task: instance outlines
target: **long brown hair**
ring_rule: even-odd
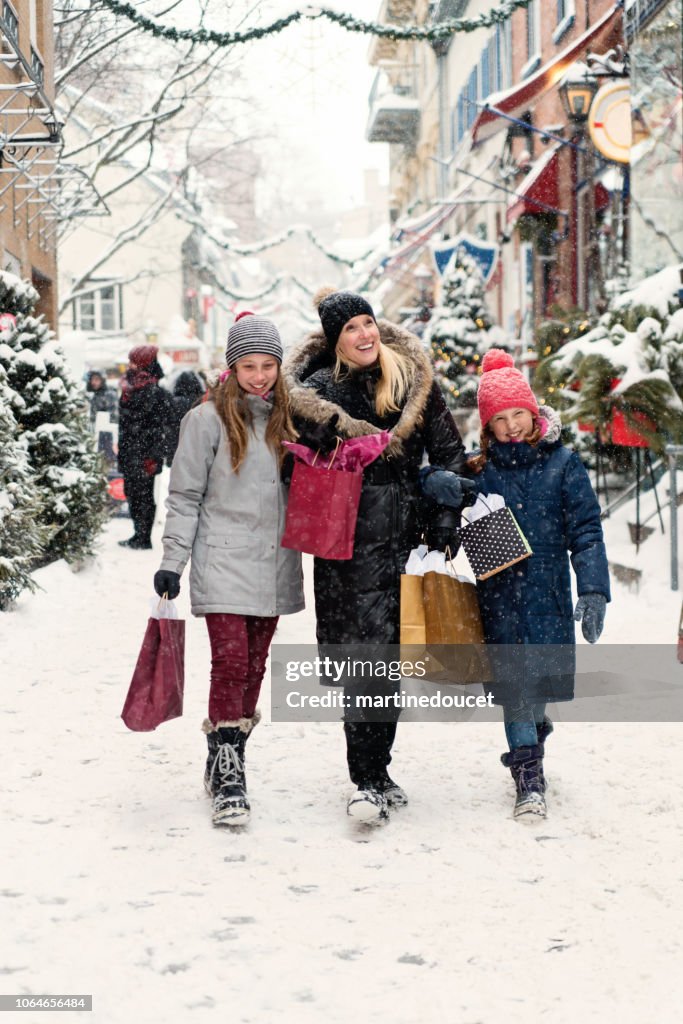
[[[253,429],[253,415],[247,401],[247,396],[238,383],[236,375],[233,371],[225,380],[219,382],[210,389],[209,399],[215,402],[217,412],[226,429],[230,458],[233,471],[237,475],[245,458],[249,439],[249,431]],[[285,454],[282,441],[294,441],[297,437],[291,418],[288,394],[283,381],[281,372],[278,373],[273,390],[273,406],[266,429],[265,438],[266,443],[281,464]]]
[[[468,458],[468,467],[478,473],[483,469],[487,461],[489,445],[495,438],[488,424],[480,431],[480,451],[478,455]],[[528,437],[524,438],[524,442],[535,448],[542,438],[541,428],[536,417],[533,417],[533,428]]]

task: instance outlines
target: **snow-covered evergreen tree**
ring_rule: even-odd
[[[565,410],[564,420],[575,419],[599,431],[604,443],[611,441],[611,425],[615,412],[623,413],[627,423],[645,436],[653,449],[661,454],[666,442],[683,442],[683,311],[678,306],[679,267],[671,267],[647,279],[615,300],[611,307],[585,335],[570,338],[561,348],[539,364],[534,380],[535,391],[547,402]]]
[[[71,375],[63,355],[53,342],[50,330],[41,317],[31,315],[39,295],[30,284],[11,274],[0,272],[0,313],[11,314],[16,320],[15,326],[6,326],[0,337],[0,366],[4,368],[8,388],[13,394],[9,402],[40,499],[39,525],[46,530],[46,544],[36,562],[45,563],[61,558],[74,563],[92,551],[93,542],[106,517],[106,477],[90,431],[83,393]]]
[[[18,438],[16,421],[12,411],[12,404],[15,394],[8,386],[5,370],[0,366],[0,478],[0,610],[7,608],[23,589],[33,587],[30,572],[35,559],[40,555],[44,542],[44,532],[39,525],[41,507],[40,496],[32,475],[25,447]]]
[[[483,355],[494,341],[489,335],[491,320],[485,303],[483,278],[475,261],[464,252],[458,251],[446,271],[443,283],[442,303],[434,309],[423,339],[430,345],[435,374],[450,408],[473,408],[476,404],[476,396],[480,362]],[[496,337],[496,344],[500,344],[500,339]]]

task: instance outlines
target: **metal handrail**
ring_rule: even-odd
[[[609,517],[609,515],[627,503],[631,496],[636,490],[639,485],[643,482],[650,471],[647,470],[632,483],[618,494],[616,498],[602,509],[601,514],[602,519]],[[651,468],[653,473],[659,468],[664,466],[664,459],[662,458],[653,463]]]

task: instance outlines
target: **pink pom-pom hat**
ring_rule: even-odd
[[[482,375],[480,379],[478,393],[478,406],[482,426],[486,425],[494,415],[508,408],[527,408],[534,416],[538,416],[539,410],[538,403],[526,379],[520,371],[515,368],[512,356],[503,350],[494,348],[487,352],[482,361]]]

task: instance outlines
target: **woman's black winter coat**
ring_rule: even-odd
[[[142,478],[160,473],[169,448],[169,439],[172,433],[174,421],[173,401],[169,393],[153,381],[135,389],[131,389],[121,397],[119,405],[119,444],[118,463],[120,472],[127,478]],[[151,475],[144,464],[150,460],[157,466]]]
[[[466,462],[462,441],[439,388],[434,381],[432,367],[417,337],[383,319],[378,323],[382,342],[409,357],[415,369],[413,382],[399,412],[380,417],[375,410],[374,397],[379,368],[346,371],[337,379],[333,375],[334,357],[321,331],[312,334],[288,360],[284,371],[296,427],[304,434],[307,424],[327,424],[334,414],[340,416],[334,432],[345,439],[390,430],[393,438],[382,456],[364,470],[353,557],[346,562],[315,558],[314,579],[318,643],[330,644],[398,644],[400,577],[411,549],[420,538],[418,473],[425,451],[431,463],[460,474]]]

